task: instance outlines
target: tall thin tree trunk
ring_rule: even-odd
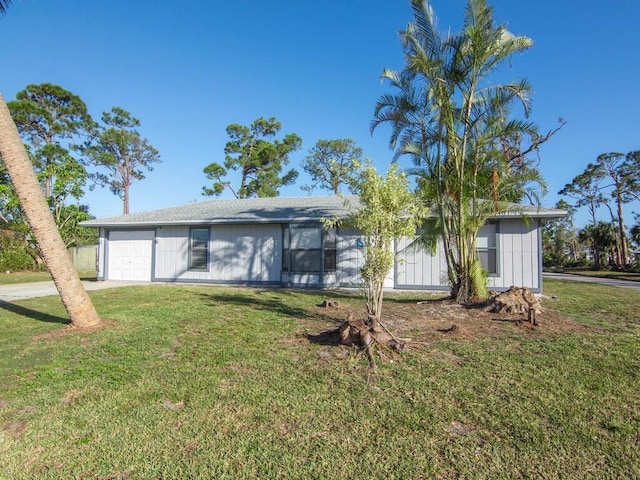
[[[39,246],[43,257],[59,293],[72,325],[83,328],[98,325],[101,320],[85,290],[74,267],[57,228],[21,139],[2,96],[0,94],[0,153],[33,234]]]
[[[623,209],[622,204],[622,199],[620,195],[616,195],[617,211],[618,230],[619,244],[619,256],[620,264],[623,268],[627,266],[629,262],[629,251],[628,244],[624,227]]]

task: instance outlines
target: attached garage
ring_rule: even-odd
[[[155,230],[128,230],[114,231],[108,233],[107,248],[107,278],[114,280],[141,281],[151,281],[152,277],[152,261],[153,243],[155,236]]]

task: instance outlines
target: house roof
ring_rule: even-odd
[[[323,218],[344,217],[350,211],[344,204],[345,198],[355,206],[359,205],[358,196],[347,196],[341,197],[333,195],[331,196],[280,197],[221,200],[213,200],[201,202],[195,202],[175,207],[85,221],[80,224],[84,226],[105,227],[122,227],[168,225],[189,225],[243,223],[287,223],[291,221],[318,221]]]
[[[359,207],[359,198],[353,195],[343,197],[332,195],[328,196],[280,197],[220,200],[201,201],[175,207],[91,220],[81,222],[82,226],[97,227],[128,227],[174,225],[198,225],[244,223],[288,223],[292,221],[319,221],[323,218],[346,217],[350,210],[345,204],[345,199],[355,208]],[[552,219],[564,217],[567,213],[563,210],[514,205],[513,209],[498,215],[494,218],[519,218],[524,215],[531,218]]]

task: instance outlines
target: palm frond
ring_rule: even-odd
[[[8,8],[11,5],[12,1],[13,0],[0,0],[0,13],[1,15],[5,15]]]

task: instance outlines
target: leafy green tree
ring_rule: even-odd
[[[24,216],[21,209],[20,202],[16,194],[8,174],[0,155],[0,219],[4,225],[3,228],[7,228],[7,226],[23,221]]]
[[[631,227],[630,231],[630,235],[631,241],[635,244],[636,248],[640,248],[640,214],[638,214],[634,213],[634,218],[636,223]]]
[[[608,205],[609,200],[602,192],[601,176],[595,174],[595,165],[591,164],[584,171],[575,177],[570,183],[566,184],[564,188],[558,192],[558,194],[570,197],[575,200],[574,208],[588,207],[587,208],[593,227],[598,223],[596,217],[598,208],[604,205]]]
[[[310,193],[316,188],[327,190],[337,195],[341,192],[341,187],[346,186],[352,193],[355,181],[354,177],[356,165],[362,161],[363,150],[358,147],[352,139],[337,139],[333,140],[318,140],[302,163],[303,168],[310,176],[313,184],[300,187]]]
[[[351,214],[345,219],[328,219],[324,222],[326,228],[332,228],[342,224],[355,228],[362,234],[364,241],[364,260],[360,270],[363,291],[369,316],[366,323],[368,327],[366,335],[360,332],[360,340],[368,355],[371,369],[375,369],[374,344],[379,342],[378,333],[389,331],[381,321],[385,280],[394,266],[395,246],[401,237],[414,237],[421,210],[416,198],[411,192],[405,174],[398,171],[397,164],[392,164],[385,177],[379,175],[371,163],[362,166],[357,163],[357,178],[355,187],[359,194],[359,205],[352,205],[347,199],[344,204],[351,209]]]
[[[76,95],[59,86],[48,83],[29,85],[16,95],[16,99],[7,105],[22,137],[28,145],[36,173],[43,185],[45,197],[50,200],[53,196],[54,183],[58,183],[57,190],[66,189],[76,197],[82,196],[82,190],[88,175],[81,161],[72,156],[69,149],[69,143],[86,136],[92,127],[93,122],[83,101]]]
[[[54,217],[58,226],[63,241],[67,247],[96,244],[98,240],[98,233],[96,229],[91,227],[84,227],[79,224],[83,221],[95,218],[88,213],[88,206],[71,204],[73,205],[63,206],[54,211]]]
[[[149,143],[147,139],[142,137],[137,129],[140,125],[140,121],[125,110],[119,107],[113,107],[111,112],[103,112],[102,119],[104,126],[97,127],[94,137],[81,150],[91,161],[96,166],[106,171],[106,173],[97,172],[93,177],[99,185],[108,186],[113,194],[121,198],[123,202],[123,214],[128,214],[130,209],[130,190],[132,183],[145,178],[144,171],[153,171],[155,164],[161,161],[159,152]]]
[[[624,168],[629,172],[629,195],[635,200],[640,201],[640,150],[632,151],[626,154],[625,163]]]
[[[364,262],[360,270],[363,283],[368,314],[381,318],[385,279],[393,267],[395,254],[394,249],[394,241],[404,237],[415,236],[420,209],[415,197],[410,191],[407,177],[398,171],[396,164],[392,164],[385,177],[379,175],[370,163],[358,168],[357,188],[359,192],[359,206],[347,204],[354,211],[342,222],[334,220],[325,223],[328,228],[340,223],[355,228],[362,233],[364,240]]]
[[[72,213],[81,207],[69,207],[69,200],[74,199],[76,205],[84,194],[84,187],[88,178],[88,173],[81,159],[76,158],[71,152],[76,147],[69,142],[77,141],[88,135],[93,126],[93,122],[83,101],[77,96],[59,86],[47,83],[36,85],[29,85],[16,95],[16,100],[8,103],[13,118],[24,141],[38,179],[43,187],[45,198],[53,214],[59,229],[67,228],[76,221],[76,215]],[[14,228],[18,228],[19,223],[25,221],[20,209],[16,194],[10,183],[6,181],[0,189],[4,205],[10,208]],[[68,212],[71,216],[67,217],[63,214]]]
[[[271,116],[269,119],[260,118],[254,121],[249,127],[236,124],[232,124],[227,127],[226,132],[230,138],[225,147],[225,161],[223,166],[214,162],[203,168],[206,178],[214,181],[211,187],[203,187],[203,195],[212,196],[218,196],[222,194],[225,188],[229,188],[236,198],[263,197],[272,197],[278,195],[278,190],[282,187],[294,183],[298,175],[296,170],[292,169],[281,176],[283,166],[289,163],[289,154],[301,148],[302,140],[295,134],[286,134],[282,140],[274,139],[281,128],[281,123]],[[234,188],[229,180],[225,180],[230,170],[240,171],[240,184]]]
[[[574,217],[576,209],[564,200],[560,200],[556,204],[555,208],[565,210],[570,213],[566,217],[544,223],[542,230],[543,256],[543,265],[546,267],[564,267],[571,262],[575,263],[579,261],[581,256],[581,250],[578,238],[578,233],[574,223]]]
[[[583,172],[578,175],[558,193],[574,198],[576,207],[587,207],[591,220],[591,225],[595,228],[598,224],[596,216],[597,209],[603,205],[607,208],[612,218],[617,224],[616,230],[617,240],[615,263],[622,268],[629,263],[628,242],[624,222],[623,205],[637,199],[640,191],[640,152],[630,152],[626,155],[618,152],[610,152],[598,156],[596,163],[589,163]],[[598,266],[602,256],[597,251],[593,253],[594,260]],[[611,198],[615,202],[615,215],[609,203]],[[595,242],[591,246],[597,249],[601,243]]]
[[[2,15],[6,14],[6,10],[8,7],[12,2],[12,0],[0,0],[0,15]]]
[[[634,195],[637,191],[638,179],[640,176],[640,172],[636,167],[635,162],[631,161],[633,157],[633,153],[626,155],[614,152],[599,155],[595,169],[595,174],[599,176],[607,179],[610,183],[603,188],[610,188],[611,195],[615,202],[616,208],[617,232],[617,249],[616,262],[618,266],[626,266],[629,262],[629,254],[628,239],[626,234],[624,222],[623,205],[635,199]]]
[[[431,4],[424,0],[412,0],[413,20],[401,34],[406,66],[400,73],[385,68],[382,77],[389,81],[395,93],[381,96],[376,105],[371,130],[384,123],[392,124],[390,147],[396,150],[396,156],[410,155],[416,167],[410,171],[418,176],[418,191],[425,204],[437,214],[436,226],[441,234],[453,296],[461,304],[486,292],[486,280],[476,256],[476,239],[479,230],[491,216],[516,208],[509,202],[528,196],[535,197],[535,190],[544,191],[544,182],[534,163],[529,161],[527,155],[552,136],[558,129],[541,136],[533,122],[512,118],[513,105],[521,105],[525,118],[529,111],[531,87],[526,80],[496,84],[491,83],[498,69],[514,55],[531,47],[533,42],[526,37],[512,35],[505,27],[494,25],[493,11],[484,0],[468,0],[461,34],[441,36],[437,29]]]
[[[587,225],[579,231],[578,237],[580,241],[588,247],[591,253],[591,257],[595,264],[595,268],[599,269],[608,264],[613,264],[616,255],[617,237],[616,228],[614,222],[606,222],[600,221],[595,225]]]

